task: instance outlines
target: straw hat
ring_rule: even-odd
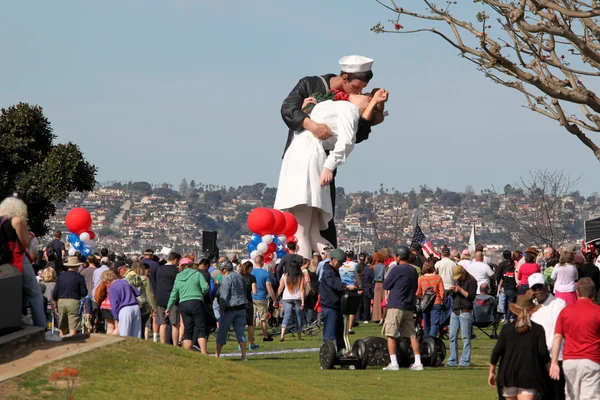
[[[515,315],[519,315],[522,311],[527,310],[531,314],[537,311],[541,306],[539,305],[535,305],[533,301],[533,297],[525,295],[518,295],[515,303],[509,303],[509,308]]]
[[[80,262],[78,257],[76,256],[69,256],[66,263],[63,264],[63,265],[68,267],[81,266],[82,264],[82,262]]]

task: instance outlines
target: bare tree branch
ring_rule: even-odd
[[[424,32],[433,33],[458,50],[462,57],[476,64],[479,70],[494,82],[521,92],[525,97],[529,109],[556,121],[585,145],[600,161],[600,148],[588,134],[600,132],[600,98],[584,83],[583,78],[600,77],[600,9],[595,1],[565,0],[479,0],[470,6],[473,12],[473,20],[457,18],[452,12],[459,0],[446,1],[446,7],[442,8],[429,0],[416,1],[384,0],[374,0],[394,15],[391,28],[379,23],[371,29],[377,33],[392,33],[411,34]],[[401,17],[425,22],[429,25],[404,30],[400,22]],[[575,105],[579,114],[567,114],[563,110],[565,104]],[[492,19],[486,14],[488,9],[498,17]],[[411,10],[404,8],[404,4],[410,5]],[[500,36],[493,40],[491,34]]]

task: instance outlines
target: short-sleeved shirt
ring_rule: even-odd
[[[253,297],[252,288],[252,284],[256,284],[257,282],[256,278],[253,274],[248,274],[243,276],[246,287],[246,297],[249,304],[252,304]]]
[[[346,261],[339,269],[340,277],[343,283],[347,285],[356,285],[356,279],[358,272],[358,263],[351,261]]]
[[[490,278],[494,273],[488,264],[482,263],[484,262],[479,262],[475,261],[470,264],[467,269],[467,272],[476,279],[477,283],[477,287],[476,294],[479,294],[481,285],[485,283],[485,284],[490,285]]]
[[[596,305],[589,299],[578,299],[576,303],[566,306],[560,313],[555,328],[555,334],[561,334],[564,338],[564,347],[563,360],[585,359],[590,360],[600,365],[600,306]]]
[[[261,268],[253,268],[251,273],[255,278],[256,283],[257,287],[257,294],[252,294],[252,300],[266,300],[268,293],[267,286],[267,282],[270,282],[271,278],[269,272]]]

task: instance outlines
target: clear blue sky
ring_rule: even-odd
[[[600,165],[588,150],[554,122],[521,107],[525,100],[517,93],[491,83],[475,71],[475,67],[456,55],[456,51],[432,36],[374,35],[369,28],[393,17],[371,0],[239,1],[205,0],[107,0],[103,1],[5,2],[0,6],[0,32],[2,55],[0,66],[0,106],[4,107],[21,101],[42,105],[60,142],[73,141],[79,144],[87,158],[99,168],[98,180],[136,180],[179,183],[183,177],[201,182],[228,185],[252,184],[259,181],[276,185],[287,130],[279,115],[280,104],[301,76],[339,71],[337,62],[342,55],[359,54],[375,58],[373,87],[384,87],[392,93],[387,108],[390,117],[373,131],[369,140],[358,145],[338,174],[338,184],[350,190],[378,189],[379,184],[405,191],[423,184],[462,191],[468,184],[478,189],[514,182],[534,168],[563,169],[574,177],[584,174],[577,188],[586,194],[596,190],[595,179]]]

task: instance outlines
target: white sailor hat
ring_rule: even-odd
[[[338,61],[341,67],[341,71],[348,73],[357,73],[370,71],[372,67],[374,61],[373,59],[357,55],[347,56],[343,57]]]

